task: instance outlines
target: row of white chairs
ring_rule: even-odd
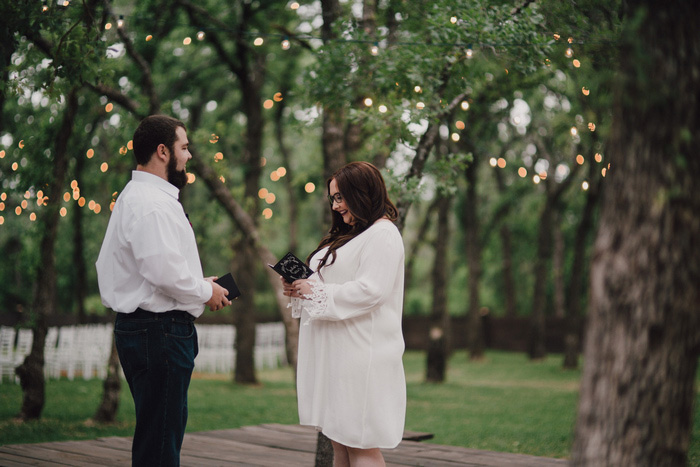
[[[197,325],[199,352],[195,360],[195,371],[206,373],[231,373],[235,367],[236,352],[235,348],[236,328],[232,325]],[[256,336],[254,352],[254,362],[256,369],[275,368],[287,365],[285,338],[285,328],[283,322],[274,322],[272,323],[263,323],[256,325]]]
[[[45,377],[56,379],[64,376],[71,380],[78,376],[86,379],[106,377],[107,367],[113,339],[113,324],[91,324],[74,326],[52,327],[48,330],[45,347]],[[197,325],[199,345],[199,353],[195,361],[195,371],[205,373],[231,373],[235,366],[235,341],[236,331],[233,325],[204,325]],[[33,335],[31,330],[1,326],[0,331],[0,384],[4,381],[19,382],[14,369],[22,363],[31,350]],[[256,329],[256,341],[254,355],[256,369],[276,368],[287,364],[285,340],[285,329],[282,322],[257,324]]]

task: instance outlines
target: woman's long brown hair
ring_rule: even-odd
[[[333,264],[336,258],[336,250],[363,232],[376,221],[384,216],[393,221],[397,219],[398,211],[389,198],[385,183],[379,170],[369,162],[353,162],[344,166],[334,173],[327,181],[327,189],[330,194],[330,182],[335,179],[340,193],[355,221],[352,226],[344,222],[341,215],[336,211],[332,209],[332,224],[328,234],[321,241],[318,246],[307,258],[307,264],[315,253],[328,245],[328,250],[319,264],[318,269],[326,265]],[[329,264],[327,260],[332,256]]]

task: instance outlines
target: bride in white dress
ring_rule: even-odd
[[[400,233],[392,221],[396,219],[397,210],[390,200],[381,174],[377,168],[366,162],[353,162],[338,170],[327,183],[333,218],[331,229],[308,259],[308,264],[315,272],[310,278],[288,283],[283,280],[286,295],[292,297],[293,316],[301,318],[298,355],[297,386],[300,424],[318,427],[331,441],[334,447],[334,466],[385,465],[380,448],[394,448],[401,442],[404,426],[406,402],[405,378],[402,361],[404,343],[401,326],[404,277],[404,249]]]

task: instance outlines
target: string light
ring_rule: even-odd
[[[255,46],[262,46],[264,42],[264,40],[262,37],[258,37],[256,38],[255,38],[254,42],[253,42]]]
[[[584,157],[580,154],[576,156],[576,161],[579,165],[583,165],[585,161]]]
[[[518,174],[521,178],[525,178],[527,175],[527,169],[523,167],[520,167],[518,170]]]
[[[372,99],[368,97],[366,98],[365,98],[363,102],[366,107],[371,107],[373,103]]]
[[[288,50],[290,47],[290,42],[289,40],[285,38],[282,42],[281,45],[282,49],[284,50]]]
[[[468,59],[472,59],[473,57],[473,49],[469,46],[466,51],[466,58]]]
[[[269,192],[266,188],[260,188],[260,189],[258,192],[258,197],[261,199],[265,199]]]
[[[582,87],[582,91],[583,95],[588,96],[590,93],[589,89],[585,87]]]
[[[117,26],[120,30],[121,29],[124,27],[124,16],[122,15],[120,15],[118,20],[117,21]]]
[[[304,188],[306,193],[313,193],[315,190],[315,184],[311,182],[307,182]]]
[[[375,44],[371,46],[370,51],[371,55],[376,56],[379,54],[379,48],[377,44],[375,42]]]
[[[565,55],[567,58],[571,58],[573,55],[573,49],[571,48],[567,48],[565,54]]]
[[[462,110],[468,110],[470,108],[470,104],[466,101],[462,101],[461,106]]]
[[[272,216],[273,214],[272,209],[268,208],[265,208],[262,212],[263,217],[267,220],[269,220]]]
[[[589,185],[588,181],[583,181],[582,184],[582,188],[585,192],[586,191],[589,189]]]
[[[203,31],[199,31],[196,36],[199,41],[205,40],[204,39],[206,35]]]

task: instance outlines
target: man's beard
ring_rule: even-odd
[[[178,171],[176,167],[176,158],[171,154],[170,160],[169,160],[167,168],[167,178],[170,183],[179,189],[182,189],[186,184],[188,179],[187,175],[186,170]]]

